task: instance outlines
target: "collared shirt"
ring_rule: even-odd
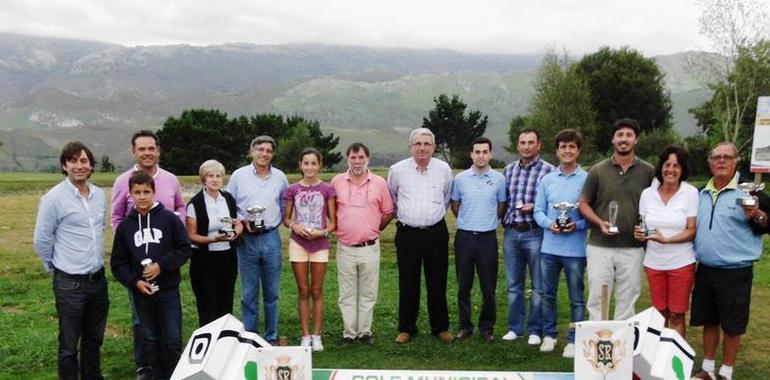
[[[576,208],[569,211],[567,215],[576,225],[575,232],[555,234],[550,231],[550,227],[556,220],[561,213],[552,206],[557,203],[564,202],[578,204],[581,190],[588,174],[579,165],[572,173],[566,174],[561,171],[561,167],[557,167],[553,172],[544,177],[538,185],[534,211],[534,217],[537,223],[544,231],[541,251],[552,255],[572,257],[586,257],[586,245],[587,225],[586,221]]]
[[[83,198],[78,189],[67,178],[47,192],[41,199],[34,234],[34,245],[38,256],[42,259],[44,267],[49,272],[56,268],[68,274],[88,274],[95,273],[103,267],[103,237],[105,225],[105,196],[103,191],[89,182],[89,193],[87,198]]]
[[[386,182],[383,178],[368,171],[365,181],[360,184],[353,183],[349,171],[335,176],[330,183],[335,189],[337,196],[337,227],[336,232],[337,240],[348,246],[358,244],[380,237],[380,224],[382,220],[382,216],[393,213],[394,207]]]
[[[655,179],[653,184],[642,192],[639,204],[639,215],[644,217],[646,228],[655,228],[663,237],[672,237],[684,231],[687,225],[687,219],[696,217],[699,199],[698,190],[687,182],[682,181],[677,191],[667,202],[663,202],[659,192],[660,182]],[[643,266],[657,270],[670,270],[680,268],[695,262],[695,254],[693,241],[677,243],[663,244],[651,240],[647,242]]]
[[[718,190],[715,185],[713,177],[709,180],[704,188],[710,195],[712,199],[712,204],[715,204],[719,196],[719,193],[726,190],[736,190],[739,188],[737,187],[738,183],[739,173],[736,173],[733,177],[723,188]]]
[[[431,158],[426,170],[421,171],[414,159],[410,157],[391,166],[387,181],[390,192],[396,208],[396,215],[398,220],[407,225],[414,227],[432,226],[444,218],[449,202],[453,177],[451,169],[448,164],[435,158]]]
[[[154,200],[163,204],[165,208],[177,214],[184,224],[186,221],[186,205],[182,196],[180,183],[175,175],[157,166],[156,172],[153,177],[155,185],[155,191]],[[136,166],[118,176],[113,185],[111,205],[111,226],[114,231],[120,223],[129,213],[133,208],[133,200],[130,193],[129,184],[129,180],[132,174],[140,169]]]
[[[247,208],[257,205],[267,209],[261,214],[266,228],[273,228],[278,226],[282,221],[285,204],[284,196],[288,186],[287,178],[281,170],[271,166],[268,175],[264,178],[259,177],[253,164],[249,164],[238,169],[231,175],[228,185],[227,190],[235,199],[238,210],[239,218],[247,219]]]
[[[591,225],[590,229],[589,244],[604,247],[623,248],[640,247],[641,243],[633,237],[633,230],[638,221],[638,212],[639,200],[644,189],[650,186],[655,170],[653,166],[637,157],[629,168],[625,171],[615,160],[614,155],[594,165],[590,170],[582,191],[581,196],[586,199],[594,211],[602,220],[609,221],[609,205],[613,200],[619,204],[616,223],[619,233],[612,235],[603,235],[599,225]]]
[[[542,160],[537,156],[534,160],[527,165],[522,165],[520,160],[513,162],[505,167],[503,174],[506,181],[507,201],[508,205],[506,213],[503,219],[503,225],[509,225],[516,223],[533,222],[534,220],[532,213],[522,213],[516,206],[535,202],[536,192],[537,186],[544,176],[550,173],[553,169],[552,165]]]
[[[490,168],[483,173],[479,173],[471,168],[456,175],[452,186],[451,201],[460,202],[459,212],[457,219],[457,228],[461,230],[483,232],[495,230],[498,225],[498,204],[506,201],[505,179],[502,174]]]
[[[229,209],[225,197],[220,194],[215,198],[211,197],[207,191],[203,189],[203,197],[209,222],[207,236],[212,238],[220,235],[219,231],[224,227],[221,218],[230,216]],[[230,241],[216,241],[208,244],[208,251],[225,251],[230,249]],[[187,218],[197,219],[194,205],[191,202],[187,207]],[[193,242],[193,247],[198,248]]]

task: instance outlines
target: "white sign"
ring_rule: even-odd
[[[574,375],[576,379],[594,379],[607,380],[620,379],[627,380],[632,377],[633,361],[634,323],[630,321],[584,321],[576,323],[576,337],[575,342],[576,350],[574,360]]]
[[[751,161],[751,166],[750,171],[756,173],[770,173],[770,96],[764,96],[758,98],[752,148]]]
[[[661,334],[654,363],[651,369],[650,378],[658,380],[684,380],[689,379],[689,375],[692,370],[695,357],[695,352],[689,344],[675,330],[664,328]]]
[[[653,306],[629,319],[629,321],[635,322],[634,329],[634,347],[633,370],[641,379],[648,379],[650,376],[650,371],[656,356],[661,333],[664,327],[665,319]]]
[[[313,371],[313,380],[573,380],[575,377],[570,373],[536,372],[519,372],[465,371],[401,370],[377,370],[355,369],[334,369],[330,370],[322,369],[317,369]]]

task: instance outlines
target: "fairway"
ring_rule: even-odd
[[[572,371],[572,361],[561,357],[567,327],[569,310],[564,281],[559,294],[559,341],[555,352],[544,354],[526,344],[526,338],[507,343],[498,338],[506,332],[507,306],[505,294],[505,276],[501,266],[497,289],[497,322],[495,326],[496,339],[490,343],[481,342],[477,331],[468,339],[446,345],[430,335],[423,286],[421,310],[418,326],[421,331],[410,344],[398,345],[393,342],[397,329],[398,297],[397,268],[393,241],[395,226],[391,224],[382,236],[382,257],[380,291],[373,326],[376,342],[374,346],[341,345],[342,325],[337,302],[336,267],[332,248],[325,288],[324,352],[313,355],[313,366],[319,368],[433,369],[437,370]],[[45,191],[64,177],[58,174],[0,173],[0,320],[3,331],[0,340],[0,379],[56,379],[57,322],[50,277],[33,251],[32,238],[38,200]],[[770,310],[770,265],[768,261],[768,242],[765,238],[765,251],[760,262],[755,265],[751,318],[739,357],[735,377],[742,379],[766,379],[770,373],[770,321],[766,316]],[[102,370],[106,377],[112,379],[128,379],[134,376],[130,314],[126,289],[109,274],[110,309],[102,354]],[[298,344],[300,332],[296,307],[297,293],[285,246],[281,280],[279,335],[288,336],[290,344]],[[182,271],[183,336],[186,340],[197,326],[197,316],[186,264]],[[447,299],[450,306],[450,322],[453,330],[457,325],[456,292],[453,250],[454,219],[450,215],[447,219],[450,231],[450,263]],[[694,366],[699,368],[702,354],[699,329],[688,329],[687,339],[699,355]],[[96,184],[104,187],[107,197],[115,174],[99,174],[94,179]],[[197,189],[197,177],[183,177],[187,198]],[[650,306],[645,278],[644,289],[637,306],[637,312]],[[105,234],[105,263],[107,267],[113,234],[108,230]],[[478,317],[480,295],[476,286],[473,293],[473,319]],[[240,318],[239,283],[236,287],[235,316]],[[282,228],[281,233],[285,243],[288,231]],[[327,181],[332,175],[327,173],[322,177]],[[288,181],[294,182],[298,176],[292,175]],[[501,242],[502,229],[497,230]]]

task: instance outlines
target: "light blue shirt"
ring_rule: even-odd
[[[554,171],[545,176],[537,186],[534,213],[535,222],[544,230],[541,252],[553,255],[572,257],[586,257],[586,248],[587,226],[586,221],[576,208],[568,212],[571,221],[576,223],[576,230],[571,233],[563,233],[555,234],[550,231],[550,227],[556,220],[561,213],[552,206],[557,203],[564,202],[577,204],[588,173],[579,166],[570,174],[566,174],[561,171],[561,167],[557,167]]]
[[[43,262],[44,268],[50,272],[55,268],[69,274],[90,274],[99,271],[103,266],[103,239],[105,224],[105,197],[103,191],[89,182],[89,194],[87,198],[83,197],[69,179],[65,180],[55,186],[42,197],[39,205],[33,240],[36,252]]]
[[[451,196],[451,200],[460,203],[457,221],[457,228],[461,230],[483,232],[495,230],[499,224],[498,213],[498,204],[506,202],[506,194],[505,179],[502,174],[492,169],[480,174],[470,168],[456,175],[453,181]]]
[[[247,218],[246,208],[256,205],[267,208],[262,214],[266,229],[276,227],[282,222],[285,205],[284,195],[288,187],[288,182],[284,173],[280,170],[271,166],[269,174],[264,178],[258,177],[254,165],[250,164],[236,170],[231,176],[228,185],[227,190],[235,199],[240,218]]]

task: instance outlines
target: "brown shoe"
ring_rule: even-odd
[[[411,338],[411,335],[408,333],[404,332],[400,332],[396,338],[394,342],[402,344],[410,342]]]
[[[451,332],[447,331],[443,331],[436,335],[439,339],[447,343],[451,343],[455,338],[453,334]]]
[[[492,332],[490,331],[484,331],[482,332],[481,333],[481,339],[486,342],[491,342],[494,340],[494,336]]]
[[[713,379],[705,370],[701,369],[700,369],[696,371],[695,372],[691,379],[696,380],[713,380]]]

